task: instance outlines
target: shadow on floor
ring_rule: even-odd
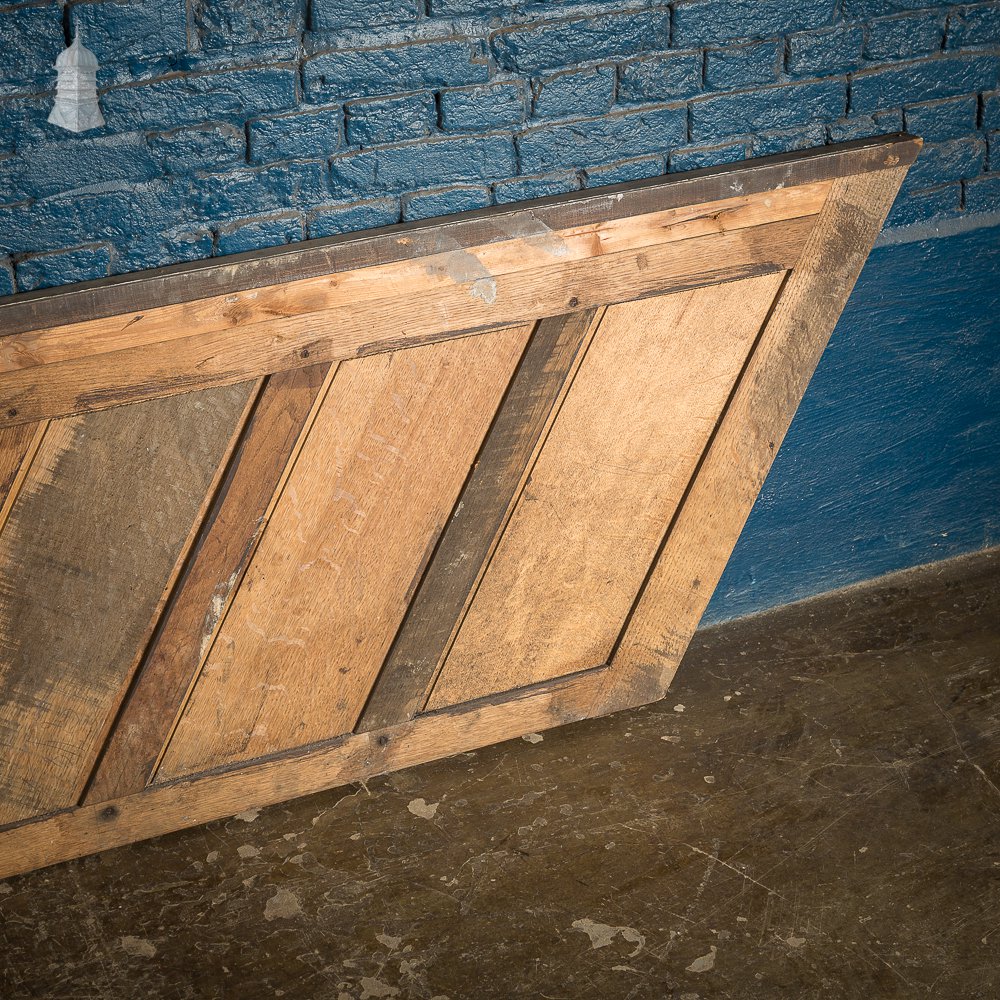
[[[1000,553],[987,553],[932,566],[699,633],[664,703],[505,744],[78,861],[0,883],[0,996],[98,1000],[285,997],[303,1000],[536,998],[690,1000],[710,998],[997,998],[1000,984]]]

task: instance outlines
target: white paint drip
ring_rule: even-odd
[[[407,808],[414,815],[420,818],[431,819],[436,815],[438,807],[440,803],[427,803],[424,798],[418,798],[409,802]]]
[[[708,953],[695,959],[690,965],[686,967],[686,971],[693,973],[704,973],[710,971],[714,968],[717,952],[717,947],[713,945]]]
[[[544,737],[540,734],[536,733],[530,733],[522,736],[521,739],[526,742],[532,744],[537,744],[543,742]]]
[[[593,921],[589,917],[573,921],[572,928],[587,934],[591,941],[591,945],[594,950],[611,945],[615,937],[620,934],[625,941],[636,945],[635,949],[627,957],[634,957],[640,953],[645,943],[645,937],[634,928],[625,926],[614,926]]]

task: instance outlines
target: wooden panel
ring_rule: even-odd
[[[43,421],[36,424],[22,424],[6,428],[0,428],[0,532],[6,522],[32,460],[40,444],[48,423]]]
[[[202,505],[241,419],[252,387],[239,385],[51,423],[0,538],[0,823],[6,823],[76,803],[129,675],[135,666]]]
[[[782,275],[770,276],[608,308],[459,632],[427,705],[432,710],[605,663],[718,416],[780,286]]]
[[[720,577],[823,350],[882,225],[906,171],[898,168],[838,181],[798,269],[792,274],[728,407],[717,434],[629,622],[593,709],[596,715],[663,696]]]
[[[594,310],[540,321],[502,406],[486,438],[474,470],[462,492],[367,705],[357,729],[381,728],[412,717],[424,704],[429,687],[482,569],[522,488],[529,464],[553,419],[560,400],[596,327]]]
[[[238,381],[257,374],[388,351],[476,331],[660,293],[787,269],[799,258],[815,216],[794,219],[605,254],[599,236],[586,234],[590,255],[575,260],[553,233],[538,238],[547,253],[547,264],[528,271],[492,274],[470,250],[456,250],[424,260],[424,279],[398,282],[398,295],[368,303],[369,309],[359,309],[357,297],[319,312],[264,319],[250,308],[244,324],[122,350],[0,372],[0,396],[14,405],[0,412],[0,426],[72,412],[86,411],[209,385]],[[184,317],[177,326],[186,334],[192,325]],[[432,277],[444,274],[444,289]]]
[[[150,778],[189,689],[215,637],[219,625],[268,520],[273,498],[297,444],[326,388],[331,370],[326,364],[272,375],[263,387],[221,487],[150,650],[124,704],[85,801],[102,801],[141,790]]]
[[[448,516],[530,334],[531,327],[516,327],[487,335],[341,364],[230,610],[157,773],[157,781],[306,744],[349,731],[357,719],[428,558]]]

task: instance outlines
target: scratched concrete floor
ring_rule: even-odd
[[[558,998],[987,998],[1000,995],[1000,555],[960,560],[699,634],[664,703],[489,749],[193,830],[0,883],[0,996],[141,1000],[199,998]]]

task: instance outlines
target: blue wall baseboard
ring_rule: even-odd
[[[989,227],[942,238],[882,247],[873,251],[814,377],[702,622],[703,626],[749,614],[894,571],[1000,544],[1000,227]]]

